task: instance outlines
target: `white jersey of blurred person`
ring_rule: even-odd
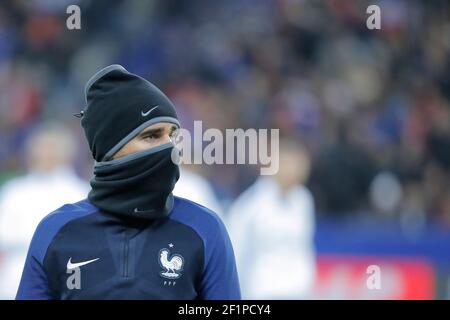
[[[26,145],[26,153],[27,174],[10,180],[3,185],[0,190],[0,248],[2,257],[0,261],[0,299],[14,299],[18,287],[29,244],[39,221],[50,212],[67,203],[73,203],[86,197],[89,190],[89,184],[78,177],[70,165],[75,151],[75,142],[72,135],[66,128],[53,124],[46,124],[41,126],[29,136]]]
[[[283,139],[280,143],[279,172],[273,176],[260,176],[254,184],[241,194],[232,206],[229,213],[228,228],[235,252],[237,263],[243,299],[307,299],[312,298],[312,292],[315,280],[315,252],[313,240],[315,227],[314,206],[312,194],[303,184],[309,175],[310,167],[309,155],[297,142]]]

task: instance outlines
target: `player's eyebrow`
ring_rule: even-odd
[[[158,128],[148,128],[143,131],[138,135],[141,137],[147,136],[149,135],[153,135],[162,134],[164,130],[164,128],[160,127]],[[175,125],[172,125],[170,129],[170,133],[172,133],[178,129],[179,128]]]

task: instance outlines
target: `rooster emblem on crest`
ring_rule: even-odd
[[[181,276],[181,272],[183,269],[184,261],[183,257],[179,254],[175,254],[171,255],[169,249],[164,248],[159,251],[159,264],[164,270],[160,272],[161,276],[168,279],[177,279]]]

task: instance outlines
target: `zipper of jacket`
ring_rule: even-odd
[[[124,262],[123,275],[126,279],[128,276],[128,272],[129,248],[129,240],[127,232],[125,230],[125,236],[124,253]]]

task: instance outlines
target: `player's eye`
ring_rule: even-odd
[[[160,138],[160,135],[158,134],[150,134],[143,136],[143,139],[146,140],[152,140]]]

